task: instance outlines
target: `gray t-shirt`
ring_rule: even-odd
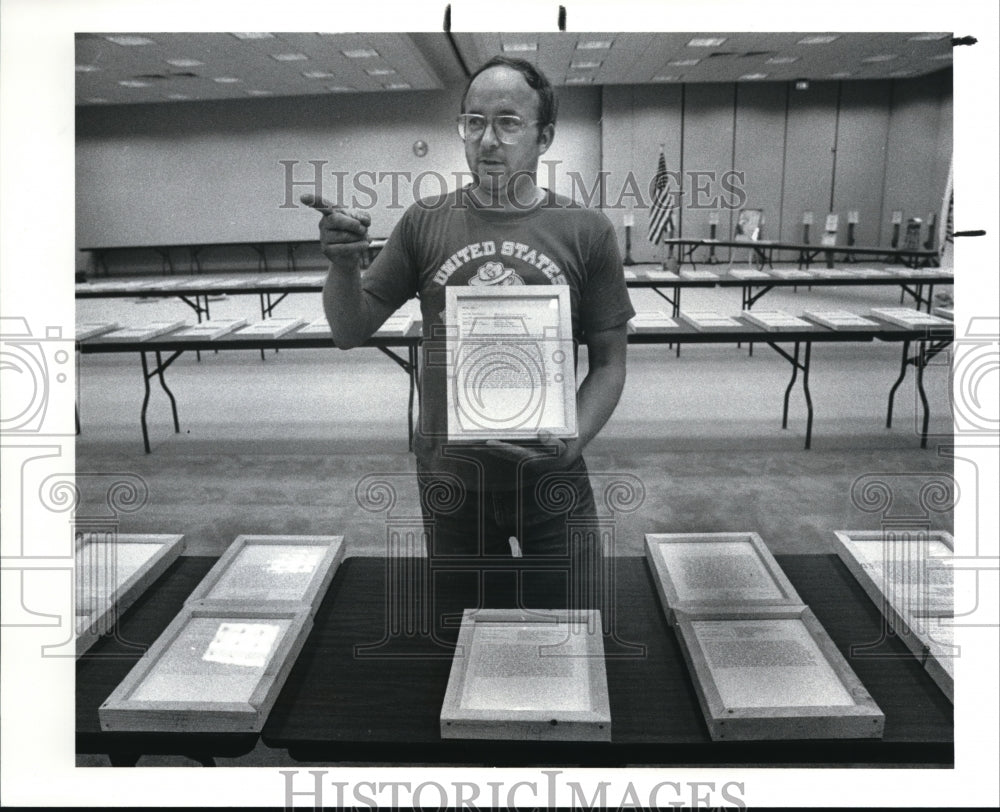
[[[498,464],[492,456],[446,445],[447,427],[444,321],[446,285],[568,285],[570,293],[574,343],[585,342],[587,334],[624,325],[634,313],[624,279],[622,263],[613,226],[602,212],[580,206],[549,191],[538,206],[512,213],[478,206],[464,188],[444,196],[415,203],[404,214],[378,257],[362,277],[363,289],[395,309],[414,296],[419,297],[423,323],[420,388],[420,417],[415,439],[415,453],[423,470],[455,473],[470,489],[515,487],[513,466]]]

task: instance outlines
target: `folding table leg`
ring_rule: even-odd
[[[917,389],[921,401],[922,407],[921,448],[927,448],[927,443],[929,420],[929,406],[928,401],[924,387],[924,369],[927,363],[926,342],[920,340],[919,344],[918,355],[916,363],[917,371]]]
[[[909,362],[908,356],[910,341],[911,340],[907,339],[902,342],[902,355],[899,376],[889,391],[886,424],[886,428],[892,428],[892,423],[895,392],[904,380]]]
[[[788,416],[790,395],[798,376],[799,364],[799,354],[800,346],[799,342],[795,342],[794,349],[794,356],[791,360],[792,366],[792,376],[786,389],[784,397],[782,428],[787,429]]]

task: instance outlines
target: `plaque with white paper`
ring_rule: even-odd
[[[542,431],[563,439],[577,436],[575,368],[569,289],[564,285],[492,288],[450,287],[446,289],[448,441],[528,440],[537,438]]]
[[[185,606],[98,710],[102,731],[185,732],[260,732],[313,623],[306,613],[294,610],[230,609],[189,604]]]
[[[600,615],[597,610],[536,610],[465,609],[440,717],[441,738],[611,741],[611,724]]]
[[[232,608],[264,608],[305,610],[311,617],[322,600],[344,555],[343,536],[255,535],[242,535],[237,537],[191,594],[186,602]]]
[[[714,608],[746,608],[757,605],[801,605],[802,601],[759,535],[751,532],[645,534],[646,555],[668,623],[675,624],[675,611]]]
[[[118,619],[135,601],[183,552],[185,545],[183,535],[152,534],[113,534],[105,539],[104,534],[90,533],[77,540],[75,552],[76,612],[76,654],[83,654],[102,634],[111,630]]]
[[[785,739],[882,738],[884,727],[884,715],[808,607],[802,606],[767,606],[743,609],[678,611],[676,630],[712,740],[776,740]]]
[[[954,620],[954,572],[952,564],[953,537],[945,531],[914,530],[910,531],[888,529],[875,531],[835,531],[834,544],[838,555],[873,602],[880,610],[895,634],[922,663],[949,700],[953,700],[953,661],[958,652],[952,641],[951,631]]]

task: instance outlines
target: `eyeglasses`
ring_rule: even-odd
[[[538,122],[535,121],[525,121],[517,115],[500,115],[492,118],[492,128],[497,140],[506,145],[512,145],[518,143],[527,127]],[[459,136],[465,141],[477,141],[484,136],[489,121],[485,116],[477,114],[461,114],[457,118]]]

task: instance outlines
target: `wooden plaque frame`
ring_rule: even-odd
[[[98,710],[102,730],[113,731],[228,733],[233,732],[253,733],[261,730],[312,626],[312,620],[305,612],[293,610],[223,608],[209,605],[187,604]],[[221,621],[261,621],[290,620],[290,624],[269,658],[262,674],[248,701],[218,702],[157,701],[131,698],[146,678],[153,673],[162,659],[184,631],[190,621],[199,618],[213,618]]]
[[[465,609],[440,717],[441,738],[540,740],[611,741],[611,721],[600,614],[599,610],[549,610]],[[586,636],[587,690],[590,700],[590,710],[540,709],[472,709],[461,706],[474,644],[475,628],[478,623],[521,625],[535,623],[587,629]]]
[[[769,332],[793,332],[814,329],[814,325],[797,316],[781,311],[748,311],[742,314],[744,320],[757,326]]]
[[[747,532],[724,532],[714,533],[646,534],[645,543],[647,561],[654,576],[655,585],[669,625],[676,625],[676,610],[692,611],[739,605],[744,608],[760,606],[802,605],[802,601],[778,563],[757,533]],[[662,544],[680,544],[705,546],[713,544],[746,542],[756,555],[779,595],[765,599],[743,599],[731,596],[720,597],[716,600],[691,601],[682,599],[678,585],[658,551]]]
[[[488,440],[535,440],[541,431],[548,431],[553,437],[572,438],[577,436],[575,353],[572,332],[570,293],[566,285],[528,285],[523,286],[469,287],[450,286],[446,288],[447,353],[446,357],[448,436],[450,442],[480,442]],[[518,302],[548,300],[557,308],[555,335],[538,336],[529,334],[492,333],[487,330],[474,337],[459,336],[458,309],[462,303],[477,300],[490,302],[498,312],[516,307]],[[533,390],[532,399],[508,419],[497,419],[470,403],[469,391],[475,395],[478,383],[490,364],[499,367],[519,366],[541,381]],[[554,396],[561,405],[563,419],[555,424],[541,419],[545,401],[552,389],[556,389]],[[478,429],[470,426],[476,419],[469,411],[478,411],[483,423]],[[551,380],[546,375],[558,366]]]
[[[841,330],[868,329],[879,326],[878,323],[859,315],[844,311],[808,311],[803,314],[805,318],[821,326],[834,330]]]
[[[191,325],[187,325],[183,328],[173,333],[172,340],[191,341],[215,340],[229,335],[246,326],[248,322],[246,318],[236,318],[234,319],[212,319]]]
[[[256,535],[240,535],[231,544],[186,600],[189,605],[195,603],[218,608],[257,608],[275,610],[292,609],[306,611],[309,616],[313,616],[324,596],[345,553],[344,536]],[[294,601],[238,598],[214,598],[210,595],[246,550],[253,546],[294,546],[326,548],[300,598]]]
[[[873,567],[866,563],[867,558],[861,554],[855,542],[882,541],[886,533],[879,531],[834,531],[835,547],[837,554],[910,651],[922,664],[950,701],[954,701],[953,651],[950,646],[935,639],[926,627],[953,617],[953,610],[943,611],[930,608],[926,611],[911,611],[883,589],[883,580]],[[927,541],[937,541],[953,552],[954,544],[952,535],[945,531],[918,531],[924,533]]]
[[[699,331],[724,332],[735,332],[746,331],[746,326],[738,321],[732,316],[722,314],[716,311],[690,311],[686,312],[682,310],[679,315],[687,324]]]
[[[117,583],[104,600],[94,607],[94,612],[84,612],[80,605],[82,597],[77,591],[74,603],[76,634],[76,656],[82,655],[99,639],[112,616],[123,614],[147,588],[160,577],[181,554],[185,547],[184,535],[168,534],[118,534],[108,543],[150,545],[150,555],[139,569],[123,580]],[[75,544],[75,581],[87,575],[81,571],[87,563],[82,551],[89,545],[102,542],[80,538]]]
[[[884,729],[884,715],[808,607],[800,605],[747,608],[724,608],[677,612],[676,632],[712,739],[718,741],[784,740],[849,738],[868,739],[882,737]],[[842,687],[853,701],[851,705],[771,705],[747,707],[727,707],[719,690],[719,684],[693,625],[697,621],[746,621],[795,619],[802,624]]]

